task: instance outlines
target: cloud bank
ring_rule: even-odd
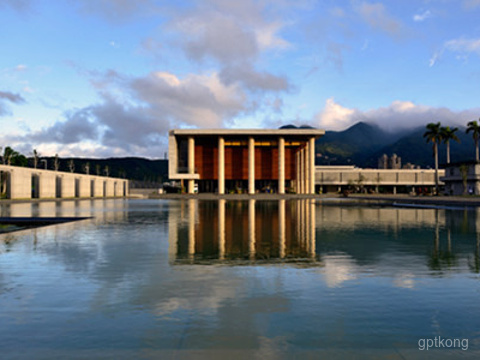
[[[480,112],[480,108],[464,110],[465,111],[454,111],[447,108],[418,105],[408,101],[394,101],[389,106],[363,111],[353,108],[347,108],[337,103],[331,98],[326,101],[324,109],[315,115],[313,123],[317,127],[329,130],[343,130],[360,121],[375,124],[388,131],[401,131],[417,127],[421,127],[431,122],[440,122],[444,125],[454,125],[465,126],[467,122],[478,118]]]

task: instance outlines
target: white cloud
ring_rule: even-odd
[[[475,53],[480,56],[480,39],[474,39],[458,38],[460,39],[455,39],[445,42],[444,47],[445,49],[453,52],[462,53]]]
[[[461,37],[456,39],[449,40],[444,43],[440,50],[437,50],[432,56],[429,62],[430,67],[435,65],[442,56],[446,51],[454,53],[458,56],[455,57],[458,59],[464,60],[468,58],[468,55],[472,53],[480,56],[480,38],[465,38]]]
[[[324,279],[326,284],[329,288],[342,286],[343,283],[348,281],[355,280],[357,276],[356,275],[358,272],[358,267],[348,255],[339,254],[337,255],[325,255],[323,258],[324,268],[321,270],[324,275]]]
[[[431,11],[429,10],[425,10],[424,12],[418,13],[413,16],[413,20],[416,22],[422,22],[431,17],[432,15]]]
[[[382,3],[371,3],[363,2],[354,8],[357,12],[368,25],[375,29],[378,29],[390,34],[391,35],[399,35],[401,30],[401,23],[390,15],[387,11],[385,7]]]
[[[356,120],[357,115],[357,111],[353,109],[349,109],[340,105],[335,102],[333,98],[326,99],[325,108],[319,113],[315,117],[314,123],[319,126],[318,127],[330,130],[342,130],[352,125]]]
[[[223,127],[226,121],[242,112],[247,110],[248,104],[247,96],[237,84],[225,85],[215,73],[210,75],[190,75],[181,79],[170,73],[158,72],[143,78],[134,79],[130,84],[131,89],[138,100],[148,105],[149,110],[154,118],[163,118],[169,121],[171,125],[179,126],[186,125],[204,127]]]
[[[423,105],[419,105],[408,101],[394,101],[388,106],[362,111],[345,107],[335,102],[332,97],[326,101],[324,109],[317,114],[313,120],[314,126],[328,130],[343,130],[360,121],[376,124],[386,130],[391,131],[395,131],[424,126],[426,124],[433,121],[439,121],[446,125],[464,125],[467,121],[477,117],[480,109],[471,109],[457,112],[446,108],[431,107]]]
[[[254,111],[258,104],[235,82],[230,85],[225,85],[216,73],[208,75],[189,75],[183,78],[167,72],[154,72],[143,77],[129,78],[110,71],[93,79],[101,101],[96,104],[70,112],[50,126],[23,136],[10,136],[7,143],[18,144],[26,143],[46,147],[50,144],[58,144],[71,149],[92,148],[84,145],[93,142],[98,142],[100,147],[110,149],[112,154],[122,153],[131,155],[152,156],[152,148],[161,154],[166,149],[168,129],[183,127],[222,128],[239,115]],[[15,94],[0,93],[0,96],[16,99]]]

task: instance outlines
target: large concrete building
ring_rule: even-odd
[[[242,192],[253,194],[258,191],[273,191],[281,194],[291,191],[298,193],[311,194],[315,193],[315,139],[325,134],[322,129],[293,129],[265,130],[238,129],[234,130],[221,129],[213,130],[187,129],[171,130],[169,134],[169,179],[174,180],[180,180],[187,183],[189,193],[194,193],[197,185],[200,192],[214,192],[221,194],[228,192]]]

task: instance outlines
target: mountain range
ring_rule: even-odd
[[[402,158],[402,165],[409,163],[423,167],[433,167],[434,163],[432,143],[427,143],[423,135],[426,131],[425,126],[395,133],[387,132],[376,125],[360,122],[343,131],[326,131],[325,135],[316,141],[316,165],[354,165],[365,168],[377,168],[379,158],[384,154],[390,157],[395,153]],[[475,146],[471,134],[466,134],[466,128],[460,128],[456,133],[461,142],[450,141],[450,162],[459,162],[473,160],[475,155]],[[439,164],[446,164],[446,144],[439,144]]]
[[[375,125],[364,122],[360,122],[343,131],[326,131],[324,136],[316,140],[316,165],[353,165],[364,168],[377,168],[379,158],[384,154],[390,157],[394,154],[401,157],[402,165],[409,163],[426,168],[434,166],[432,143],[427,143],[423,135],[427,129],[423,127],[394,133],[386,131]],[[59,158],[59,171],[71,171],[69,163],[73,160],[74,172],[81,173],[86,173],[85,166],[88,162],[90,174],[106,174],[106,166],[110,176],[130,179],[140,187],[159,184],[168,179],[168,160],[164,159],[154,160],[135,157],[125,158],[91,159],[83,158]],[[460,142],[450,141],[451,162],[473,161],[475,154],[475,148],[471,134],[465,134],[465,128],[460,128],[457,132]],[[42,157],[38,167],[53,169],[55,159],[51,157]],[[439,162],[441,167],[446,161],[446,145],[442,144],[439,147]],[[28,165],[33,168],[33,158],[28,158]],[[281,128],[295,128],[295,126],[288,125]],[[307,125],[301,128],[309,128]]]

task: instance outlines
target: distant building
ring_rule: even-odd
[[[416,169],[420,169],[422,168],[418,165],[416,165],[411,163],[407,163],[402,166],[403,169],[411,169],[409,170]]]
[[[423,194],[432,193],[435,187],[435,170],[431,169],[367,169],[357,168],[353,166],[316,166],[315,182],[316,186],[316,190],[322,193],[333,192],[341,192],[345,190],[349,190],[372,193],[410,193]],[[439,168],[439,176],[443,178],[444,174],[444,170]],[[480,172],[480,163],[479,165],[479,174]]]
[[[480,164],[473,162],[465,163],[447,164],[445,170],[445,175],[439,179],[445,183],[445,195],[464,195],[468,194],[473,195],[480,195]]]
[[[393,154],[390,158],[385,154],[383,154],[378,160],[378,168],[381,169],[400,169],[402,168],[401,163],[401,157],[400,157],[395,154]]]

